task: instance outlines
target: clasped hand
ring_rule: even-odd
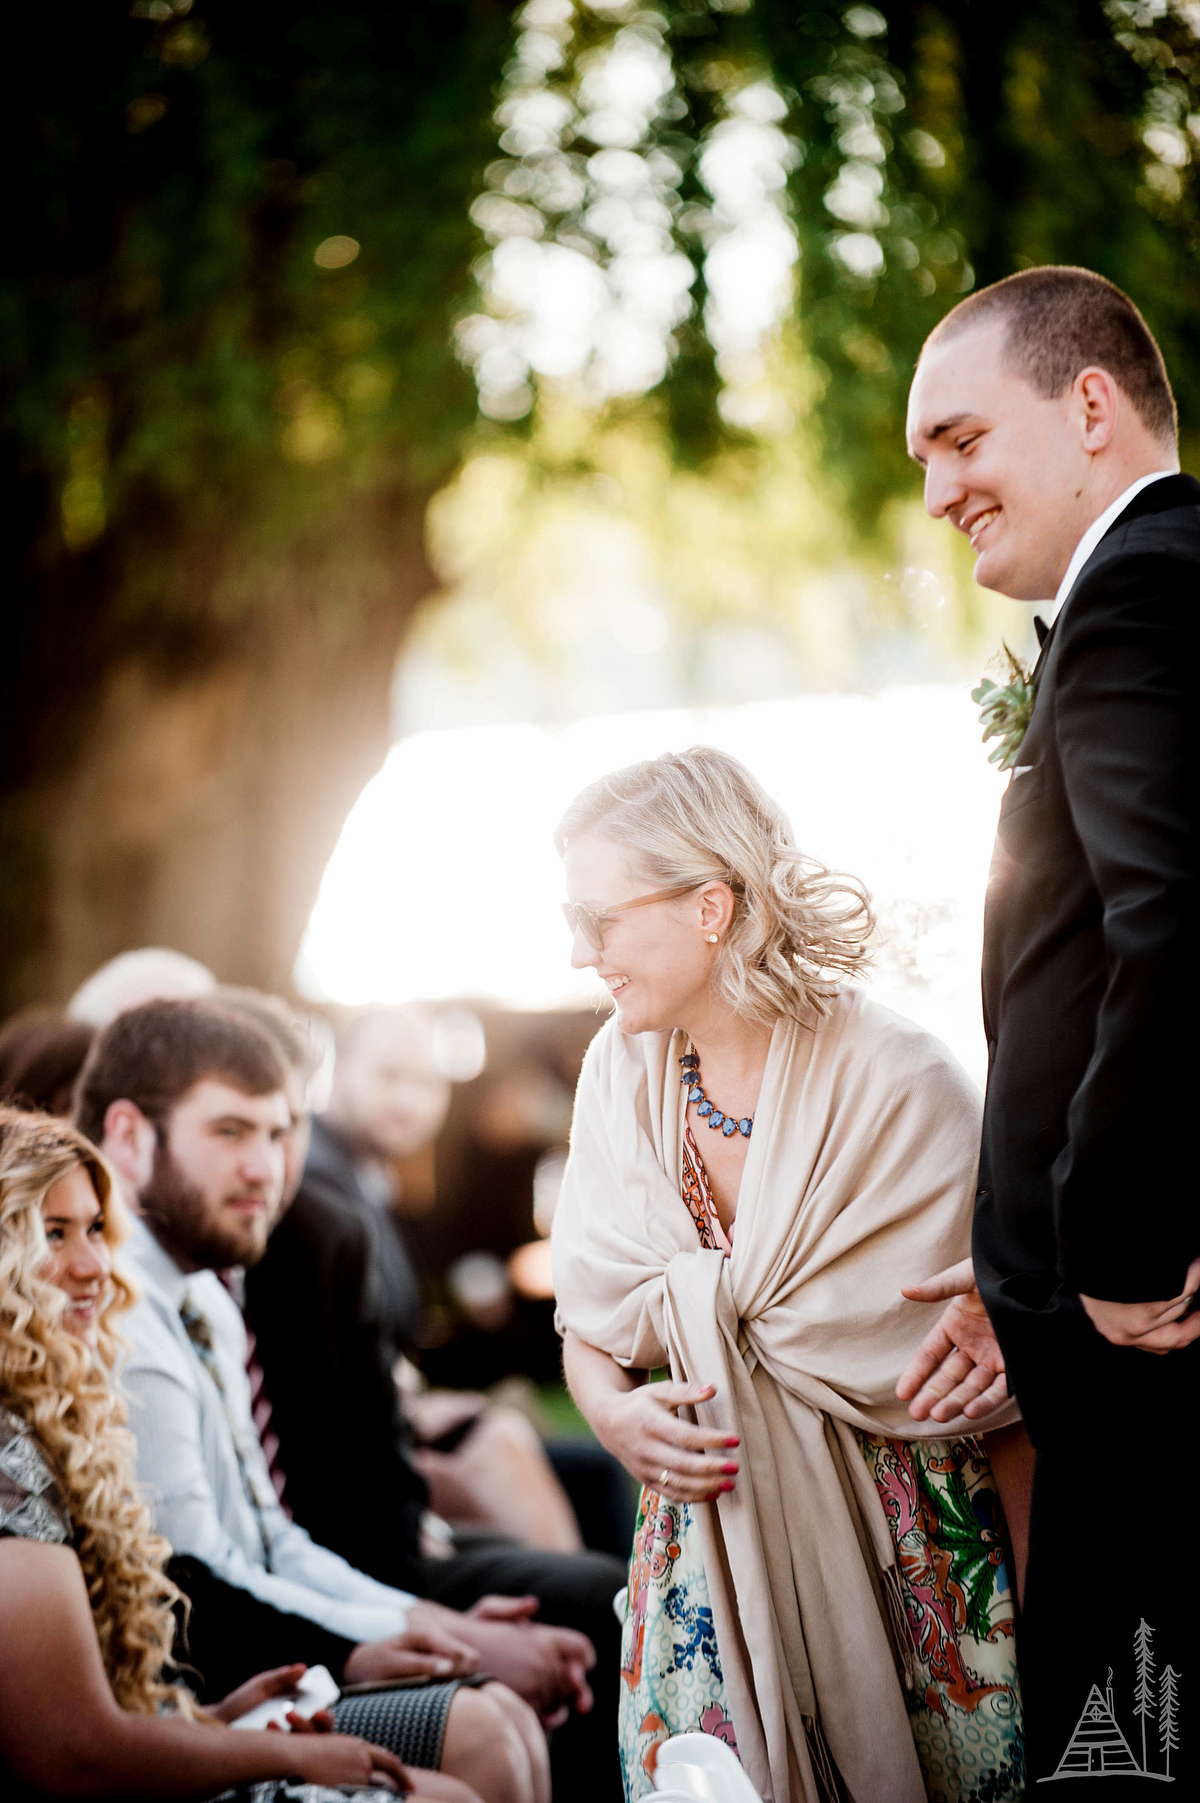
[[[1200,1258],[1189,1265],[1182,1293],[1166,1302],[1120,1303],[1081,1295],[1080,1299],[1092,1323],[1102,1335],[1114,1345],[1133,1347],[1160,1355],[1186,1347],[1200,1337],[1200,1312],[1189,1314],[1194,1298],[1200,1290]]]
[[[572,1708],[586,1714],[594,1703],[586,1675],[595,1664],[595,1652],[587,1635],[572,1629],[542,1625],[531,1620],[539,1607],[537,1597],[486,1596],[464,1614],[426,1600],[410,1608],[406,1632],[388,1640],[356,1646],[344,1668],[347,1681],[371,1681],[406,1675],[467,1676],[480,1669],[530,1703],[545,1727],[560,1726]]]

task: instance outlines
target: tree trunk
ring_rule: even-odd
[[[203,960],[224,980],[284,991],[327,859],[350,807],[387,752],[392,672],[406,621],[435,581],[422,548],[422,507],[408,505],[400,518],[342,521],[340,536],[354,548],[353,564],[293,552],[270,576],[239,624],[215,631],[211,619],[188,647],[127,639],[94,676],[85,714],[54,771],[19,798],[18,857],[8,874],[6,912],[21,922],[20,940],[6,971],[5,1011],[31,1000],[64,1000],[90,971],[119,951],[143,945],[169,945]]]

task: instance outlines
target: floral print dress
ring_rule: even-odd
[[[907,1697],[908,1713],[930,1803],[1017,1803],[1024,1795],[1024,1750],[1014,1642],[1014,1603],[1006,1560],[1003,1523],[986,1453],[978,1439],[906,1442],[860,1433],[857,1437],[879,1493],[894,1541],[917,1677]],[[689,1505],[665,1501],[648,1485],[641,1494],[630,1566],[622,1647],[620,1752],[628,1800],[650,1796],[658,1747],[671,1734],[701,1730],[724,1740],[736,1751],[702,1556]],[[701,1246],[729,1253],[732,1249],[718,1216],[690,1123],[685,1127],[680,1191],[695,1221]]]

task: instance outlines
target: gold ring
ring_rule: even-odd
[[[659,1481],[660,1487],[670,1484],[672,1480],[672,1474],[668,1468],[664,1468],[660,1475]]]

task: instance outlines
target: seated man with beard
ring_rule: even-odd
[[[225,1611],[225,1632],[207,1634],[207,1645],[222,1655],[221,1685],[245,1662],[247,1676],[263,1651],[245,1623],[260,1623],[263,1605],[290,1636],[307,1623],[306,1639],[290,1656],[327,1664],[344,1683],[384,1680],[418,1671],[452,1676],[478,1665],[522,1695],[548,1724],[591,1702],[585,1674],[595,1656],[583,1633],[530,1623],[527,1600],[481,1599],[471,1617],[378,1582],[314,1541],[279,1508],[254,1428],[235,1306],[214,1273],[259,1259],[284,1183],[283,1143],[290,1125],[285,1068],[273,1043],[247,1016],[218,1001],[153,1002],[126,1012],[100,1035],[79,1082],[78,1124],[110,1157],[139,1213],[128,1259],[143,1295],[126,1328],[133,1350],[123,1374],[138,1443],[138,1476],[156,1498],[156,1524],[175,1548],[213,1579],[196,1609]],[[329,1445],[329,1483],[354,1513],[360,1450],[338,1419],[315,1416],[312,1431]],[[227,1613],[230,1591],[240,1598],[240,1614]],[[523,1736],[532,1722],[527,1712],[514,1718]]]

